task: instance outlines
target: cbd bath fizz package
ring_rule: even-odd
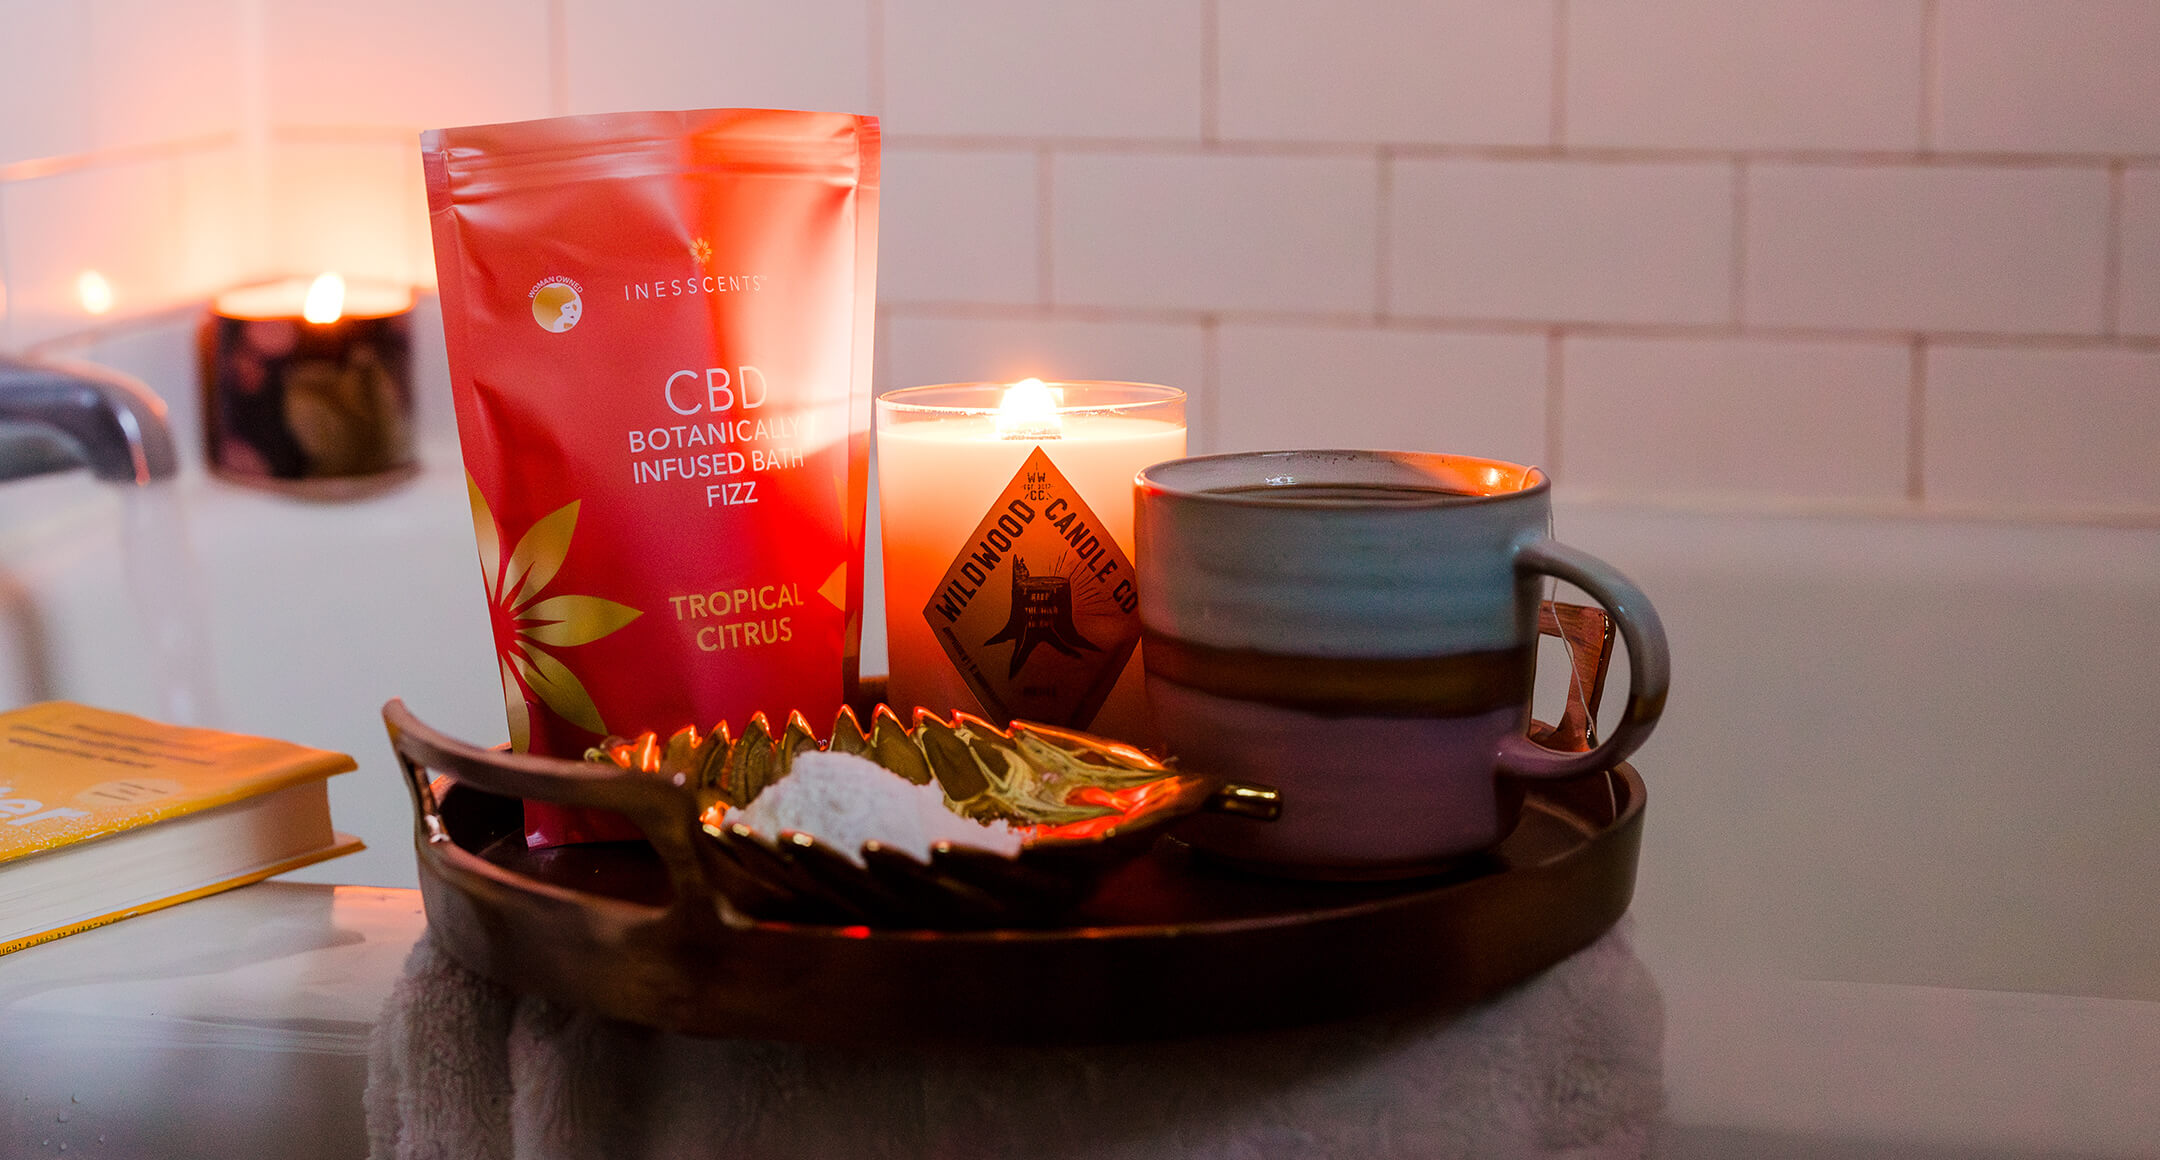
[[[423,159],[455,402],[481,564],[514,748],[576,758],[603,736],[727,722],[738,734],[752,712],[829,720],[858,676],[880,131],[873,117],[766,109],[587,116],[433,131],[423,135]],[[531,845],[625,836],[622,820],[528,805]]]

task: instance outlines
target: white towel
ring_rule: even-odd
[[[373,1160],[581,1160],[588,1157],[879,1158],[1204,1158],[1210,1160],[1475,1158],[1479,1160],[1601,1160],[1644,1156],[1662,1103],[1662,1000],[1622,929],[1490,1003],[1452,1014],[1398,1013],[1304,1028],[1146,1043],[1071,1047],[829,1046],[689,1038],[625,1024],[504,990],[464,970],[421,937],[375,1031],[366,1109]]]

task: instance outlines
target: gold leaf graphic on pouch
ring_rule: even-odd
[[[602,716],[582,682],[568,666],[540,646],[571,648],[605,638],[642,615],[641,611],[604,598],[582,595],[547,596],[546,589],[564,565],[573,539],[580,502],[574,501],[532,523],[504,561],[501,551],[503,536],[477,483],[468,474],[468,490],[491,614],[514,628],[514,638],[500,649],[499,661],[513,749],[522,753],[530,748],[531,728],[529,709],[521,686],[567,722],[593,733],[607,733]]]
[[[558,647],[572,647],[600,639],[626,625],[641,614],[638,610],[599,597],[567,595],[539,601],[526,608],[521,619],[535,622],[530,627],[520,626],[521,634],[538,643]]]

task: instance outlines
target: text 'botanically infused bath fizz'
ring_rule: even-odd
[[[427,132],[422,150],[459,431],[513,747],[575,757],[603,736],[730,721],[738,730],[753,712],[831,717],[856,679],[859,652],[879,144],[875,119],[843,114],[743,109],[597,115]],[[621,836],[620,821],[528,805],[528,841],[535,845]]]

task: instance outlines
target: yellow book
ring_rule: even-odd
[[[251,882],[362,848],[360,841],[331,828],[326,778],[356,768],[350,756],[263,738],[171,725],[66,702],[48,702],[0,713],[0,954]]]

